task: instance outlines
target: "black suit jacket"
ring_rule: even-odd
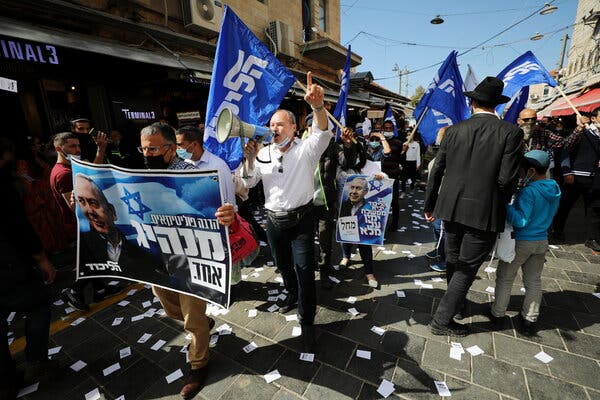
[[[473,115],[470,119],[463,121],[448,128],[443,139],[428,181],[424,211],[433,213],[435,217],[444,220],[455,222],[484,231],[500,232],[504,230],[506,215],[506,206],[516,189],[518,181],[518,170],[522,155],[523,131],[516,126],[501,120],[491,114],[479,113]]]
[[[136,245],[131,243],[119,232],[122,239],[122,247],[118,262],[122,272],[114,271],[89,271],[84,265],[88,263],[104,263],[108,262],[107,240],[94,230],[80,234],[80,267],[88,275],[111,275],[127,277],[131,279],[164,286],[168,286],[170,279],[163,262]]]

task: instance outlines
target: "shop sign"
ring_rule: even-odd
[[[187,112],[180,112],[176,114],[179,121],[187,121],[200,120],[201,116],[199,111],[191,111]]]
[[[59,65],[59,60],[57,50],[55,46],[44,44],[35,44],[14,40],[0,39],[0,57],[9,60],[31,62],[41,64],[50,64]]]
[[[17,87],[17,81],[15,80],[9,79],[2,77],[0,77],[0,90],[3,90],[12,92],[16,93],[18,92]]]
[[[121,110],[124,114],[126,119],[131,120],[151,120],[155,119],[155,112],[153,111],[132,111],[128,109],[121,109]]]

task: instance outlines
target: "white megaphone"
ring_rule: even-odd
[[[234,137],[245,137],[257,142],[270,143],[274,137],[274,132],[263,126],[254,125],[243,121],[228,108],[224,108],[221,112],[218,117],[216,129],[216,138],[219,143],[222,143],[228,139]]]

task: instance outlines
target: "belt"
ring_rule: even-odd
[[[301,206],[296,208],[284,211],[275,211],[267,210],[268,215],[277,218],[283,218],[288,216],[293,215],[301,214],[307,211],[313,207],[313,203],[314,202],[310,201],[304,205]]]

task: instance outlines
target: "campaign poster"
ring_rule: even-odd
[[[338,242],[370,245],[377,244],[383,244],[385,228],[392,198],[393,180],[387,179],[376,180],[374,176],[360,175],[349,175],[345,182],[341,198],[336,230],[336,238]]]
[[[107,165],[95,165],[75,160],[72,164],[74,194],[78,224],[77,257],[77,279],[102,278],[118,278],[145,283],[192,295],[226,308],[229,300],[231,260],[227,228],[219,224],[214,216],[222,198],[217,171],[176,170],[172,171],[129,170]]]

